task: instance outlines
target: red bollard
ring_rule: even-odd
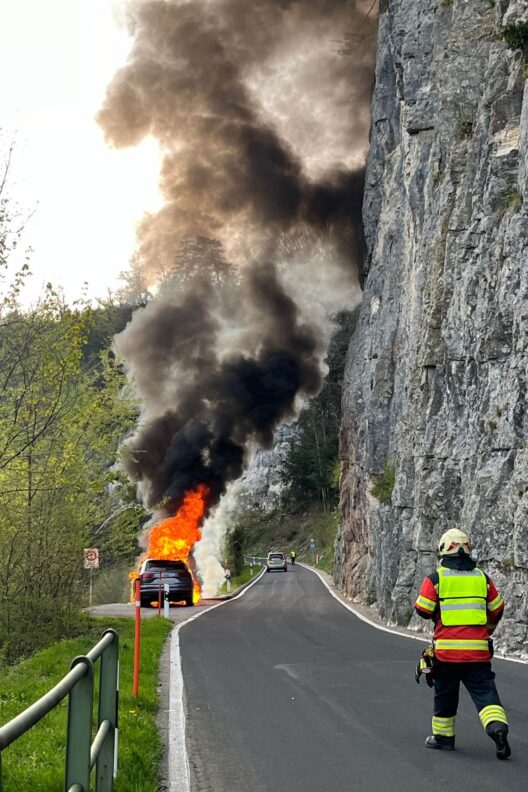
[[[134,584],[135,596],[135,630],[134,653],[133,686],[133,696],[137,699],[139,688],[139,677],[140,655],[140,631],[141,609],[141,583],[139,578],[136,579]]]

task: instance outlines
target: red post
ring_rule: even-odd
[[[133,694],[134,698],[138,698],[139,684],[140,648],[140,630],[141,608],[141,583],[139,578],[134,581],[135,601],[135,631],[134,654],[133,685]]]

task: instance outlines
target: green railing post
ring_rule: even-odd
[[[69,792],[72,786],[78,785],[82,788],[82,792],[89,792],[90,780],[90,757],[92,737],[92,711],[94,672],[92,660],[84,656],[74,658],[71,665],[72,669],[81,663],[86,665],[86,672],[71,690],[69,696],[66,755],[65,792]]]
[[[118,710],[118,672],[119,642],[118,635],[112,628],[103,632],[103,636],[109,633],[113,634],[113,641],[106,647],[101,656],[99,699],[98,728],[105,720],[110,722],[110,730],[103,744],[96,763],[96,792],[112,792],[113,782],[115,755],[117,748]]]

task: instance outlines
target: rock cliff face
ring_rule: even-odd
[[[247,468],[237,485],[236,492],[237,503],[240,510],[251,509],[257,509],[268,512],[279,506],[287,488],[282,478],[282,467],[295,436],[295,427],[291,425],[282,425],[276,431],[272,448],[267,450],[261,449],[256,451]]]
[[[509,602],[500,635],[501,649],[528,655],[528,420],[527,405],[528,325],[528,100],[526,51],[511,49],[502,37],[506,26],[528,23],[527,0],[380,0],[379,44],[364,211],[367,248],[367,276],[359,323],[349,351],[343,397],[342,460],[342,528],[336,541],[335,579],[349,596],[376,604],[383,618],[404,625],[411,619],[413,599],[424,575],[435,567],[434,547],[442,532],[457,525],[471,534],[477,560],[493,576]],[[386,496],[374,496],[373,483],[383,483]]]

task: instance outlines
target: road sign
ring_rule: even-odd
[[[316,549],[316,544],[314,540],[311,540],[309,544],[309,548],[311,551],[315,551]]]
[[[99,569],[99,549],[95,548],[84,548],[83,553],[83,561],[85,569]]]

